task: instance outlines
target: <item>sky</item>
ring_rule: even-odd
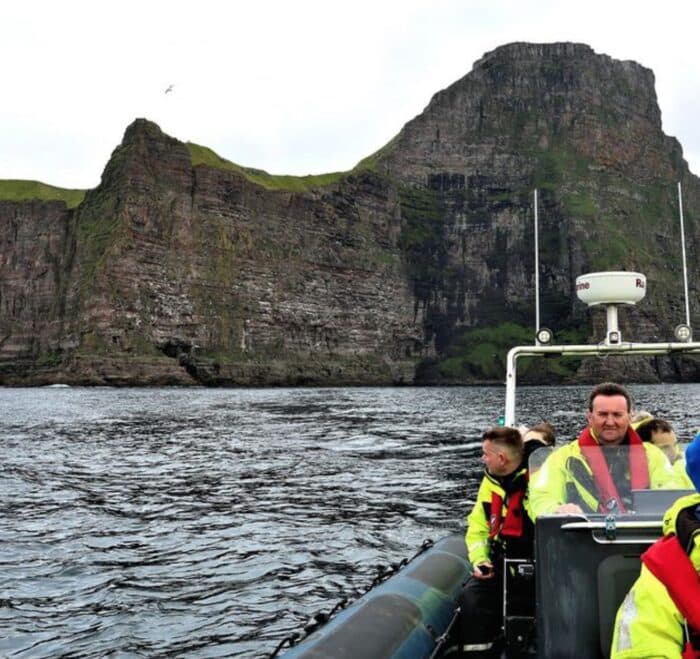
[[[277,174],[307,175],[347,170],[384,145],[427,106],[432,96],[468,73],[483,54],[509,42],[576,41],[619,60],[634,60],[654,71],[664,132],[679,139],[692,172],[700,176],[700,62],[700,4],[692,0],[636,1],[418,0],[258,0],[249,3],[238,0],[119,0],[24,0],[0,4],[0,179],[27,179],[67,188],[95,188],[111,154],[135,118],[146,117],[174,137],[207,146],[229,161]]]

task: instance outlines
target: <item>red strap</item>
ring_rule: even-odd
[[[503,499],[497,491],[492,491],[490,516],[489,523],[489,538],[493,538],[497,536],[501,528],[503,520],[502,513]]]
[[[682,659],[700,659],[700,650],[695,650],[693,646],[691,641],[688,641],[685,646],[682,655],[681,654]]]
[[[508,495],[507,502],[507,511],[504,519],[502,512],[503,504],[503,498],[495,491],[492,492],[490,517],[489,522],[489,538],[493,538],[499,535],[506,537],[521,537],[523,533],[523,516],[524,512],[522,506],[525,494],[525,489],[520,489]]]
[[[693,630],[700,631],[700,578],[688,556],[683,549],[675,535],[670,535],[659,540],[641,555],[641,559],[644,564],[666,588],[671,598],[680,612]]]
[[[616,501],[618,510],[624,513],[626,510],[612,477],[602,449],[587,427],[581,433],[578,440],[582,453],[591,468],[594,480],[598,489],[600,503],[599,512],[607,512],[610,510],[605,506],[612,500]],[[642,441],[638,434],[629,427],[627,435],[629,446],[630,485],[632,489],[647,489],[649,485],[649,473],[647,460]]]

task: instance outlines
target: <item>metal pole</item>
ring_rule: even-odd
[[[518,346],[510,350],[507,355],[506,397],[505,400],[505,414],[504,425],[513,427],[515,422],[516,382],[516,364],[519,351]]]
[[[539,291],[539,255],[538,232],[538,192],[536,188],[534,191],[534,234],[535,256],[535,307],[536,305],[535,332],[536,336],[540,328],[540,314]]]
[[[690,326],[689,295],[688,294],[688,283],[686,259],[686,253],[684,231],[684,224],[683,213],[682,196],[681,183],[678,181],[678,193],[679,201],[680,223],[681,239],[682,251],[683,271],[684,283],[685,306],[686,314],[686,324]]]

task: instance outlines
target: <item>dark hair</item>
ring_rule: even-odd
[[[595,386],[590,393],[588,407],[589,411],[593,411],[593,401],[598,396],[612,396],[621,395],[626,399],[627,405],[627,411],[630,412],[632,407],[630,394],[628,392],[623,386],[613,382],[605,382]]]
[[[655,418],[645,423],[637,429],[638,435],[646,442],[651,442],[653,433],[660,432],[668,433],[673,432],[672,426],[668,421],[661,419],[657,419]]]
[[[555,429],[550,423],[546,422],[541,422],[528,429],[528,432],[533,431],[541,433],[544,441],[547,446],[553,446],[555,443]]]
[[[489,440],[502,447],[509,449],[511,453],[522,456],[523,448],[523,442],[522,437],[518,429],[506,426],[496,426],[491,428],[483,433],[482,440]]]

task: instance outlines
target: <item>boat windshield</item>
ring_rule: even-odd
[[[538,448],[530,454],[528,462],[530,473],[530,495],[532,501],[549,497],[559,503],[576,503],[587,514],[664,513],[679,497],[694,492],[688,488],[661,450],[651,445],[633,446],[590,447],[584,456],[581,450],[571,450],[570,444],[561,446]]]

